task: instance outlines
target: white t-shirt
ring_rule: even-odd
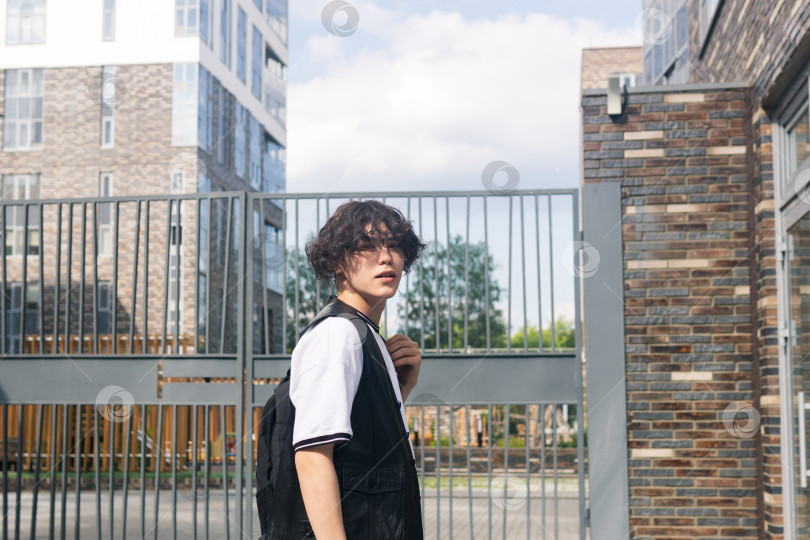
[[[296,410],[293,431],[293,447],[295,451],[308,447],[335,442],[335,450],[348,443],[352,436],[351,419],[352,404],[359,385],[363,364],[362,345],[356,329],[352,322],[342,317],[329,317],[304,333],[293,350],[291,361],[290,399]],[[409,433],[405,409],[393,363],[382,338],[373,326],[368,321],[369,333],[376,339],[382,353],[396,398],[400,405],[400,412],[405,431]],[[413,447],[409,435],[408,440],[414,455]]]

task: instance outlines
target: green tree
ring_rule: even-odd
[[[575,348],[575,330],[573,321],[569,320],[561,315],[557,317],[554,327],[554,338],[557,348]],[[529,326],[527,333],[528,349],[537,349],[539,342],[539,332],[537,326]],[[512,348],[523,349],[524,345],[524,327],[520,327],[511,337],[511,344]],[[542,341],[544,349],[551,349],[552,338],[551,329],[547,327],[543,331],[543,337]]]
[[[402,322],[398,330],[420,344],[424,335],[424,349],[447,348],[449,327],[454,349],[462,349],[464,345],[464,322],[466,301],[468,345],[472,348],[487,348],[487,312],[489,316],[490,346],[494,348],[506,347],[507,333],[502,311],[496,305],[501,296],[501,289],[493,276],[495,265],[491,254],[486,253],[484,242],[470,244],[468,252],[461,235],[450,238],[449,257],[446,245],[438,244],[424,252],[421,261],[416,263],[410,271],[409,292],[398,304],[398,314]],[[405,291],[404,282],[400,284],[400,291]]]

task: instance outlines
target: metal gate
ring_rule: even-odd
[[[290,352],[308,319],[322,306],[331,290],[315,281],[302,249],[339,204],[350,199],[376,198],[402,210],[429,246],[388,304],[381,326],[384,334],[404,333],[419,343],[424,354],[419,383],[408,403],[407,414],[422,485],[423,516],[427,538],[586,538],[586,467],[582,385],[578,193],[575,189],[423,193],[263,194],[235,192],[93,199],[3,201],[1,277],[5,300],[0,315],[0,401],[2,405],[3,537],[226,537],[256,538],[259,534],[254,495],[255,432],[262,406],[289,365]]]

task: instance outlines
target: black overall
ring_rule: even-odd
[[[309,324],[308,330],[328,317],[339,316],[349,319],[357,328],[363,347],[363,367],[351,414],[352,438],[348,443],[334,451],[333,458],[340,490],[343,521],[348,540],[423,540],[420,496],[417,473],[406,430],[403,425],[400,409],[382,353],[373,335],[369,335],[369,328],[357,311],[332,295],[327,304]],[[257,500],[263,540],[290,540],[314,537],[304,506],[294,462],[292,446],[292,424],[295,412],[288,396],[288,387],[282,390],[281,396],[277,391],[275,431],[288,440],[276,443],[280,448],[271,448],[277,437],[271,437],[269,454],[278,456],[278,464],[257,466]],[[260,477],[266,474],[269,480]]]

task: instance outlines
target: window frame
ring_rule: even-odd
[[[698,29],[699,33],[699,51],[698,58],[702,58],[717,20],[717,17],[724,3],[724,0],[699,0],[698,13],[699,25]],[[707,9],[707,2],[714,2],[714,6]]]
[[[112,256],[113,248],[112,227],[115,220],[114,213],[114,206],[112,202],[101,202],[98,208],[98,240],[97,244],[98,256]],[[108,198],[113,196],[114,184],[114,174],[110,171],[104,171],[99,173],[99,187],[98,196],[101,198]]]
[[[175,0],[175,37],[199,36],[199,31],[200,20],[199,11],[199,0]],[[189,22],[191,13],[193,16],[193,29]],[[183,13],[182,24],[180,14]],[[182,2],[182,6],[177,4]]]
[[[41,40],[37,41],[31,39],[25,40],[22,39],[23,29],[22,17],[18,14],[16,17],[19,22],[18,26],[19,32],[17,41],[10,40],[10,36],[14,35],[11,30],[13,27],[13,19],[16,18],[11,16],[12,9],[16,7],[17,11],[21,10],[24,3],[31,3],[31,0],[7,0],[6,9],[6,30],[5,45],[21,45],[42,44],[46,43],[47,16],[47,7],[46,0],[33,0],[34,7],[41,7],[41,13],[36,15],[40,19],[41,31]],[[29,26],[29,37],[31,33],[31,29]]]
[[[45,77],[43,68],[23,68],[19,69],[6,69],[4,73],[4,100],[3,151],[35,151],[42,150],[44,137],[44,109]],[[28,91],[23,93],[20,88],[20,81],[25,73],[28,77]],[[20,104],[25,102],[28,113],[27,117],[23,119],[20,113],[21,108]],[[22,139],[20,126],[26,126],[26,144],[19,144]],[[12,120],[9,114],[11,100],[15,100],[15,116]],[[36,124],[39,124],[39,143],[33,143]],[[7,130],[14,130],[14,141],[12,145],[8,145],[10,137]],[[39,98],[39,116],[34,116],[35,104]],[[15,93],[10,95],[11,82],[11,73],[13,76]],[[38,87],[40,93],[35,93]]]
[[[247,17],[245,12],[241,7],[237,5],[237,67],[236,71],[237,77],[243,84],[246,84],[247,78]]]
[[[22,257],[22,252],[25,239],[21,237],[27,231],[28,235],[27,256],[39,256],[41,252],[41,229],[40,216],[36,213],[33,205],[29,205],[28,216],[28,224],[26,228],[25,204],[5,206],[11,217],[6,216],[6,237],[3,248],[6,252],[6,257]],[[2,193],[6,192],[6,181],[11,180],[15,183],[11,191],[16,192],[19,186],[17,182],[23,181],[23,199],[13,198],[7,199],[3,196],[3,200],[14,200],[25,201],[40,198],[40,174],[27,173],[21,174],[4,174],[0,180]],[[18,224],[19,218],[19,213],[22,213],[22,224]],[[19,243],[17,232],[21,230]],[[36,238],[36,242],[32,242],[32,236]],[[36,187],[36,193],[32,193],[34,187]],[[33,216],[34,225],[30,224]]]
[[[103,0],[102,7],[102,41],[115,41],[115,0]],[[108,14],[109,16],[109,26],[108,23]]]

